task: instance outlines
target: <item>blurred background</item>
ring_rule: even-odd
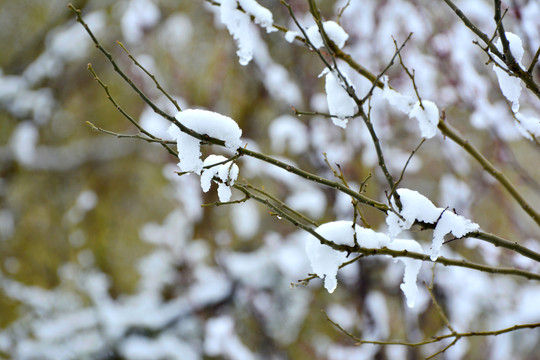
[[[217,201],[216,189],[202,193],[197,175],[177,176],[177,160],[158,145],[132,139],[121,139],[92,130],[86,122],[118,134],[137,134],[136,129],[117,111],[86,66],[90,63],[117,103],[149,132],[168,140],[166,121],[158,117],[117,74],[104,56],[97,50],[64,1],[0,1],[0,314],[0,358],[35,359],[372,359],[418,359],[438,351],[442,344],[420,348],[360,346],[328,322],[327,317],[364,340],[401,339],[414,342],[445,331],[444,322],[423,286],[418,306],[408,310],[399,287],[403,267],[385,258],[366,258],[341,270],[337,292],[328,295],[319,278],[304,286],[297,283],[312,272],[304,251],[305,234],[254,202],[222,206],[200,207]],[[294,110],[327,112],[322,62],[300,43],[288,43],[281,32],[269,33],[253,26],[254,60],[246,66],[239,65],[235,41],[220,21],[219,8],[208,1],[133,0],[117,1],[72,1],[104,47],[108,49],[124,72],[161,108],[173,116],[177,110],[115,42],[120,40],[136,59],[150,71],[182,108],[204,108],[229,116],[238,123],[248,146],[328,178],[333,177],[322,153],[335,168],[337,163],[354,190],[368,177],[366,195],[384,202],[385,180],[378,168],[370,138],[360,119],[351,119],[345,132],[322,116],[295,116]],[[375,74],[384,68],[395,51],[392,35],[400,45],[412,30],[414,35],[402,54],[406,65],[415,70],[420,94],[446,110],[448,120],[509,176],[535,207],[540,207],[539,146],[521,136],[484,53],[472,42],[475,38],[442,1],[320,1],[324,18],[338,21],[349,34],[346,51]],[[483,229],[540,251],[537,227],[489,176],[456,145],[440,136],[424,144],[408,167],[402,186],[420,191],[438,206],[450,208],[480,224]],[[450,322],[462,331],[499,328],[523,322],[540,321],[538,287],[515,278],[437,267],[434,291]],[[252,159],[239,159],[240,177],[318,221],[353,220],[350,199]],[[416,122],[390,110],[380,97],[373,97],[371,113],[392,173],[398,177],[411,152],[421,142]],[[533,358],[540,350],[538,330],[493,337],[461,340],[440,358]],[[526,64],[540,45],[540,5],[534,1],[508,1],[507,28],[523,38]],[[464,257],[472,261],[537,271],[539,266],[493,247],[469,240],[458,240],[445,247],[445,256]],[[479,0],[456,2],[488,35],[494,31],[491,2]],[[275,23],[296,30],[285,7],[275,0],[258,2],[272,11]],[[388,72],[393,88],[414,95],[411,81],[396,63]],[[520,104],[525,115],[540,117],[540,103],[524,89]],[[312,25],[307,1],[290,1],[293,9],[304,26]],[[385,232],[384,215],[366,207],[363,214],[372,228]],[[342,64],[361,95],[370,90],[370,83]],[[431,231],[408,234],[429,249]],[[420,282],[431,282],[432,266],[423,265]],[[204,155],[222,151],[217,148],[203,147]]]

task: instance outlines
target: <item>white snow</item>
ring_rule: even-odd
[[[165,140],[172,140],[172,138],[167,131],[170,126],[170,122],[154,111],[151,107],[147,105],[140,114],[139,119],[140,126],[146,131],[159,138]],[[154,101],[156,105],[167,113],[175,113],[177,110],[173,103],[169,99],[163,96]],[[181,98],[173,97],[182,109],[187,107],[185,101]]]
[[[0,209],[0,241],[6,240],[11,237],[14,233],[15,229],[15,218],[13,212],[7,209]]]
[[[306,252],[310,261],[313,272],[320,277],[324,277],[324,287],[331,293],[337,288],[337,273],[339,266],[348,260],[346,253],[336,251],[330,247],[322,244],[314,236],[309,235],[306,245]],[[345,221],[337,221],[324,224],[317,228],[315,231],[328,240],[340,245],[345,245],[354,246],[354,231],[351,222]]]
[[[222,315],[222,316],[211,318],[206,322],[204,346],[205,353],[210,356],[217,356],[221,355],[226,358],[240,360],[250,360],[255,359],[254,355],[251,352],[240,340],[234,329],[234,319],[228,315]]]
[[[273,26],[273,17],[271,12],[267,9],[263,7],[254,0],[239,0],[240,6],[246,11],[244,12],[237,9],[237,0],[222,0],[220,8],[220,20],[227,28],[229,32],[237,42],[238,49],[237,54],[239,57],[239,63],[245,66],[250,62],[253,56],[253,48],[254,46],[252,32],[254,31],[251,27],[251,20],[250,16],[254,16],[254,22],[265,28],[268,33],[276,30]]]
[[[275,152],[283,153],[287,146],[292,154],[302,154],[308,147],[308,130],[307,126],[295,117],[288,115],[283,115],[273,120],[269,127],[269,132],[272,150]]]
[[[230,200],[231,196],[231,187],[237,178],[239,171],[238,166],[232,162],[228,162],[226,157],[219,155],[210,155],[204,160],[202,173],[200,178],[202,191],[206,192],[210,189],[211,183],[214,177],[220,178],[221,182],[218,182],[218,197],[221,202],[226,202]],[[224,162],[226,163],[218,165],[213,165]],[[209,166],[212,167],[205,168]]]
[[[405,250],[414,252],[423,253],[421,245],[414,240],[402,239],[392,239],[386,235],[378,232],[355,225],[353,231],[353,223],[350,221],[336,221],[323,224],[316,229],[316,232],[328,240],[340,245],[345,245],[354,246],[354,238],[355,232],[358,243],[362,248],[373,249],[380,249],[385,247],[392,250],[401,251]],[[337,273],[340,265],[352,259],[354,255],[347,256],[346,252],[339,252],[326,245],[322,245],[318,239],[309,234],[306,244],[306,252],[310,261],[313,272],[320,277],[324,277],[324,286],[331,293],[337,288]],[[407,300],[408,307],[414,307],[415,302],[418,291],[416,281],[422,262],[414,259],[404,257],[397,259],[405,265],[403,282],[400,286]]]
[[[407,95],[403,95],[389,87],[387,76],[383,76],[382,81],[384,85],[383,92],[383,96],[390,104],[394,108],[406,114],[408,114],[409,118],[416,118],[419,124],[422,137],[427,139],[435,136],[439,119],[439,111],[437,105],[431,101],[427,100],[422,100],[422,107],[419,101],[416,101],[411,97]]]
[[[522,90],[521,85],[521,81],[518,77],[511,76],[503,69],[493,64],[493,69],[496,73],[501,90],[503,94],[512,104],[512,111],[515,112],[519,111],[520,104],[519,103],[519,99]],[[507,31],[505,34],[509,43],[510,51],[521,68],[522,66],[521,62],[524,52],[522,40],[517,35]],[[495,44],[499,51],[503,52],[503,49],[500,37]],[[502,65],[506,68],[506,66]]]
[[[77,22],[71,25],[58,27],[53,30],[53,35],[47,38],[47,46],[46,55],[52,57],[61,70],[63,66],[62,63],[84,58],[86,57],[92,43],[85,30]],[[84,20],[91,29],[97,35],[106,28],[106,16],[104,11],[96,11],[84,16]]]
[[[39,140],[39,132],[35,125],[30,121],[24,121],[19,124],[11,134],[10,144],[15,157],[18,162],[23,165],[31,165],[34,161],[36,157],[36,147]]]
[[[85,190],[81,192],[77,198],[76,203],[76,207],[82,211],[89,211],[93,209],[96,205],[98,201],[98,197],[97,195],[94,191],[90,190]]]
[[[264,29],[265,27],[267,34],[278,30],[273,27],[273,16],[271,12],[266,8],[257,3],[257,1],[253,0],[238,0],[239,5],[246,11],[246,13],[254,17],[254,23],[261,25]]]
[[[436,133],[439,120],[439,112],[438,108],[436,104],[432,102],[427,100],[423,100],[422,104],[424,108],[422,109],[419,101],[415,103],[415,104],[409,113],[409,118],[416,118],[418,121],[422,137],[428,139],[433,137]]]
[[[400,111],[406,114],[410,113],[415,103],[414,99],[410,96],[404,95],[390,88],[388,84],[388,76],[384,75],[381,79],[384,85],[383,92],[383,97],[389,102],[391,106]]]
[[[326,197],[323,191],[318,188],[306,184],[305,186],[299,187],[284,201],[290,206],[296,210],[304,213],[314,219],[318,219],[322,217],[326,209],[326,203],[327,205]]]
[[[328,316],[331,320],[339,325],[346,330],[351,331],[358,322],[358,315],[354,307],[348,308],[340,304],[336,303],[332,303],[327,306],[326,312]],[[368,293],[372,294],[373,292]]]
[[[319,76],[325,75],[325,89],[327,97],[327,101],[330,114],[333,115],[332,120],[335,125],[346,129],[348,118],[352,117],[357,112],[358,108],[354,100],[349,95],[345,89],[345,84],[342,83],[336,74],[332,71],[325,69]],[[349,85],[352,86],[350,79],[343,74]]]
[[[120,353],[126,358],[134,360],[144,360],[154,358],[163,358],[174,360],[196,360],[201,359],[194,345],[181,340],[178,336],[166,333],[160,335],[155,339],[150,339],[146,337],[138,335],[128,337],[127,339],[120,344],[119,349]]]
[[[402,204],[402,209],[400,213],[404,220],[400,219],[395,213],[389,212],[386,221],[389,228],[388,230],[391,237],[395,237],[404,230],[408,230],[416,220],[436,225],[433,234],[433,239],[430,256],[432,260],[436,260],[440,254],[440,250],[442,246],[445,235],[451,233],[458,238],[465,236],[468,233],[479,229],[479,225],[464,217],[454,213],[450,209],[438,208],[427,198],[416,191],[402,188],[397,190]]]
[[[260,70],[259,72],[265,86],[271,96],[285,103],[289,106],[291,105],[300,106],[302,102],[302,97],[300,89],[293,80],[290,75],[288,70],[282,65],[274,61],[271,56],[267,43],[263,41],[257,31],[252,31],[252,36],[254,45],[253,50],[253,58],[257,66]]]
[[[237,9],[237,0],[222,0],[220,8],[220,17],[221,21],[227,28],[230,34],[232,35],[236,42],[238,47],[237,54],[239,58],[239,63],[244,66],[250,62],[253,56],[253,44],[250,32],[250,17],[245,13]]]
[[[290,31],[290,30],[286,32],[284,37],[287,42],[292,43],[296,38],[300,34],[296,31]]]
[[[530,140],[533,140],[533,138],[540,139],[540,118],[526,116],[520,113],[516,113],[515,116],[518,121],[516,124],[517,129],[518,129],[522,136]]]
[[[461,180],[451,173],[449,173],[442,176],[439,183],[440,203],[443,203],[451,209],[455,209],[460,213],[468,214],[470,205],[475,197],[469,185],[465,181]]]
[[[340,25],[333,21],[327,21],[322,24],[325,32],[329,39],[335,43],[339,48],[343,48],[344,45],[349,36],[343,29]],[[309,27],[306,31],[306,33],[313,46],[318,49],[324,46],[324,42],[322,38],[321,34],[317,25],[316,24]]]
[[[145,31],[155,26],[158,22],[160,18],[160,10],[151,0],[131,0],[121,20],[122,29],[123,35],[127,42],[134,43],[141,41],[143,39]]]
[[[243,240],[251,240],[257,233],[261,222],[259,210],[255,201],[247,201],[242,203],[234,205],[230,210],[231,223],[236,234]]]
[[[175,13],[177,14],[169,15],[164,24],[160,26],[158,38],[165,48],[174,49],[175,52],[181,51],[191,41],[194,31],[194,26],[191,19],[184,13]]]
[[[240,139],[242,132],[234,120],[226,116],[211,111],[196,109],[188,109],[176,114],[176,119],[186,127],[201,134],[205,134],[224,141],[227,148],[234,151],[242,144]],[[202,170],[203,164],[200,158],[201,154],[200,149],[200,141],[193,137],[180,131],[176,125],[172,124],[167,132],[177,141],[179,164],[180,170],[186,172],[193,172],[200,174]]]

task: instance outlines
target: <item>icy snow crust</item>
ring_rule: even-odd
[[[378,232],[355,225],[350,221],[336,221],[323,224],[317,228],[315,231],[328,240],[340,245],[354,246],[355,233],[357,242],[362,248],[373,249],[380,249],[385,247],[392,250],[402,251],[405,250],[419,253],[423,253],[421,245],[414,240],[402,239],[392,239],[386,235]],[[337,288],[337,273],[340,265],[352,259],[354,257],[348,257],[346,253],[337,251],[326,245],[322,245],[316,237],[309,235],[306,244],[306,250],[313,272],[320,277],[324,277],[324,286],[331,293]],[[400,287],[405,295],[408,307],[414,307],[418,291],[417,283],[417,277],[423,262],[407,258],[398,258],[405,266],[403,282]]]
[[[389,227],[389,233],[391,237],[398,236],[403,230],[407,230],[417,221],[433,224],[436,224],[433,236],[430,258],[435,261],[439,256],[445,235],[451,233],[458,238],[462,237],[471,232],[479,229],[479,225],[464,217],[456,214],[448,209],[438,208],[427,198],[416,191],[408,189],[397,189],[402,205],[402,209],[400,213],[404,220],[400,219],[395,213],[389,212],[386,221]]]
[[[227,148],[234,151],[241,145],[241,139],[242,131],[234,120],[226,116],[211,111],[196,109],[190,109],[177,113],[176,118],[179,122],[188,128],[195,131],[224,141]],[[169,135],[177,141],[178,155],[180,161],[178,165],[181,171],[188,172],[193,172],[200,175],[203,167],[203,163],[201,159],[200,144],[199,140],[181,131],[174,123],[168,130]]]

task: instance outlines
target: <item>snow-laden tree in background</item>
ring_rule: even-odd
[[[16,315],[4,321],[0,339],[0,351],[8,357],[27,359],[98,359],[307,358],[352,359],[389,358],[528,358],[540,348],[538,307],[540,202],[538,155],[540,127],[540,81],[537,63],[540,53],[540,5],[534,1],[338,1],[289,1],[224,0],[175,5],[155,0],[126,0],[112,6],[93,0],[81,10],[70,6],[78,21],[59,22],[41,39],[43,51],[20,64],[7,62],[0,78],[0,103],[5,115],[14,120],[1,151],[4,169],[0,189],[7,200],[0,210],[0,236],[6,249],[0,285]],[[43,173],[61,183],[57,194],[49,184],[50,196],[69,199],[52,227],[39,217],[47,212],[19,205],[39,195],[15,190],[26,178],[43,179]],[[54,236],[66,239],[49,246],[57,258],[48,282],[34,280],[32,262],[46,263],[47,251],[34,258],[17,251],[16,242],[27,237],[40,246]],[[89,96],[73,85],[65,92],[57,81],[81,81],[70,75],[93,55],[90,44],[102,54],[88,66],[94,89],[105,94]],[[131,102],[117,84],[120,78],[143,103]],[[96,133],[77,139],[82,117]],[[48,230],[25,235],[25,228],[61,229],[61,234]],[[72,195],[69,179],[86,185]],[[124,38],[126,45],[112,46],[115,39]],[[116,186],[109,194],[104,183]]]

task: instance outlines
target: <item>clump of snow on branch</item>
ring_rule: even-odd
[[[284,37],[287,42],[291,43],[295,40],[297,36],[300,36],[298,32],[296,31],[290,31],[290,30],[286,32]]]
[[[387,76],[383,76],[382,81],[384,85],[383,92],[383,97],[389,102],[392,107],[406,114],[408,114],[409,118],[416,118],[419,124],[422,137],[427,139],[435,136],[439,119],[439,110],[436,104],[428,100],[416,101],[411,97],[400,93],[390,88]]]
[[[239,170],[237,165],[231,162],[228,162],[228,159],[220,155],[210,155],[203,161],[203,169],[200,180],[202,190],[207,193],[210,188],[213,177],[219,178],[218,187],[218,197],[221,202],[226,202],[230,200],[231,196],[231,188],[238,176]]]
[[[176,118],[179,122],[188,128],[200,134],[207,135],[224,141],[226,147],[234,151],[242,144],[240,139],[242,132],[234,120],[226,116],[211,111],[198,109],[189,109],[181,112],[177,113]],[[203,163],[201,159],[200,145],[200,141],[192,136],[182,132],[176,125],[172,124],[168,130],[170,136],[177,141],[178,153],[179,161],[178,165],[181,171],[186,172],[193,172],[200,175],[203,167]]]
[[[239,57],[239,63],[245,66],[250,62],[253,56],[253,46],[252,30],[250,26],[252,15],[255,23],[261,25],[269,33],[277,30],[273,26],[273,17],[271,12],[259,4],[254,0],[229,0],[222,0],[220,8],[220,20],[227,28],[229,32],[237,42],[238,49],[237,54]],[[238,4],[242,8],[245,12],[238,9]]]
[[[399,214],[403,219],[394,213],[389,211],[386,221],[389,227],[389,233],[391,237],[397,236],[404,230],[409,230],[416,220],[417,221],[436,225],[433,234],[430,258],[435,261],[439,256],[441,248],[444,240],[444,236],[450,233],[459,239],[471,232],[479,229],[479,225],[464,217],[456,214],[448,209],[438,208],[427,198],[416,191],[408,189],[398,189],[397,192],[400,198],[402,204],[402,208]]]
[[[521,85],[521,81],[518,77],[510,76],[507,72],[507,67],[502,63],[503,68],[493,64],[493,69],[496,73],[501,90],[506,99],[512,103],[512,111],[517,112],[520,106],[519,99],[522,90]],[[522,40],[517,35],[507,31],[505,34],[509,44],[510,51],[518,65],[522,67],[521,61],[523,57],[524,52]],[[500,52],[503,52],[502,40],[499,38],[495,45]]]
[[[370,249],[380,249],[385,247],[392,250],[401,251],[405,250],[419,253],[423,252],[421,245],[414,240],[402,239],[392,239],[385,234],[361,227],[349,221],[337,221],[324,224],[318,227],[315,231],[326,239],[338,245],[342,245],[355,246],[355,237],[360,247]],[[344,252],[337,251],[329,246],[321,244],[319,240],[312,235],[309,235],[306,244],[306,252],[310,261],[313,272],[320,277],[324,277],[324,286],[331,293],[337,288],[337,274],[339,267],[344,263],[352,259]],[[416,281],[422,262],[408,258],[397,258],[404,264],[405,268],[403,282],[400,287],[405,295],[408,307],[414,307],[415,302],[418,291]]]
[[[327,21],[322,23],[324,31],[330,40],[334,42],[339,48],[342,48],[349,37],[349,36],[343,29],[340,25],[333,21]],[[313,46],[317,49],[324,47],[324,42],[320,32],[317,24],[311,26],[306,30],[306,34]],[[292,37],[292,35],[288,35],[290,40]]]
[[[431,138],[436,135],[437,126],[439,119],[439,112],[438,108],[436,104],[430,101],[425,100],[421,102],[416,102],[412,109],[409,113],[409,118],[416,118],[419,124],[422,138]]]
[[[533,138],[540,139],[540,119],[535,117],[529,117],[524,115],[520,113],[516,113],[515,115],[518,122],[516,125],[518,129],[522,136],[530,140],[533,140]]]
[[[411,97],[407,95],[404,95],[398,92],[393,89],[388,85],[388,80],[389,82],[388,76],[383,76],[381,79],[384,85],[383,92],[383,97],[388,101],[391,106],[400,111],[406,114],[409,114],[415,104],[415,100]]]
[[[357,112],[358,108],[355,102],[348,93],[346,89],[347,84],[344,83],[340,78],[337,71],[330,71],[329,69],[325,69],[318,77],[325,76],[325,89],[327,97],[328,108],[331,115],[333,115],[332,120],[335,125],[344,128],[346,127],[349,118],[353,116]],[[342,74],[349,86],[354,88],[350,80],[343,72]]]
[[[253,0],[238,0],[239,5],[246,11],[246,13],[253,17],[255,23],[260,25],[266,29],[267,33],[278,31],[273,26],[273,16],[271,12],[266,8],[257,3],[257,1]]]

